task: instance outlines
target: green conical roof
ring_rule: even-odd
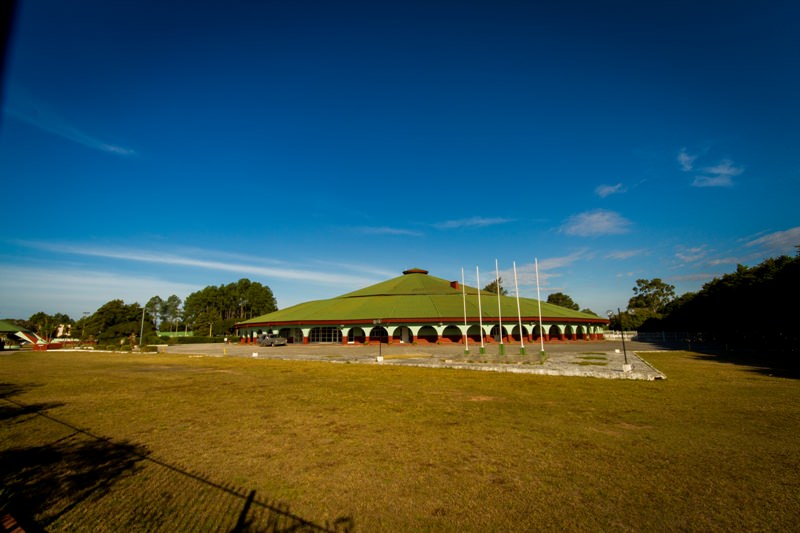
[[[328,323],[358,321],[370,322],[376,318],[388,322],[413,321],[464,321],[464,300],[460,284],[429,275],[424,269],[409,269],[400,276],[330,299],[305,302],[242,322],[239,326],[260,324],[299,323]],[[543,319],[558,319],[572,321],[603,320],[594,315],[575,311],[543,302],[541,306]],[[498,299],[495,293],[480,291],[481,316],[485,319],[496,319],[498,315]],[[466,286],[466,313],[469,321],[477,321],[479,316],[478,289]],[[515,320],[517,316],[517,298],[509,296],[500,296],[500,307],[503,319]],[[519,298],[521,313],[524,319],[538,318],[537,299]]]

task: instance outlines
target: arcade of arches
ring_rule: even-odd
[[[482,327],[478,324],[364,324],[343,325],[318,325],[276,326],[272,328],[251,328],[239,330],[243,343],[254,343],[259,334],[270,331],[286,338],[291,343],[315,344],[326,343],[341,344],[406,343],[431,344],[464,344],[467,338],[469,342],[480,343],[482,335],[484,343],[500,343],[500,324],[483,323]],[[502,342],[508,344],[520,343],[521,338],[525,342],[538,342],[542,336],[546,342],[561,341],[599,340],[603,338],[603,330],[601,325],[564,322],[562,323],[546,323],[541,330],[538,324],[522,324],[521,331],[519,323],[502,324]]]

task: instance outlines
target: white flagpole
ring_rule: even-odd
[[[466,304],[465,285],[464,271],[463,266],[461,270],[462,292],[462,299],[464,315],[464,319],[465,331],[464,335],[465,347],[464,353],[469,355],[469,349],[468,332],[469,328],[467,320]]]
[[[537,284],[537,298],[539,317],[540,336],[541,350],[540,354],[543,358],[545,354],[544,345],[544,332],[542,323],[542,319],[541,302],[539,281],[538,266],[538,258],[535,258],[536,286]]]
[[[521,316],[521,312],[519,294],[517,273],[515,261],[514,260],[513,266],[515,286],[517,305],[519,326],[520,338],[520,355],[525,355],[524,334]]]
[[[498,261],[496,257],[496,287],[498,307],[498,315],[499,339],[499,354],[504,356],[505,352],[505,347],[503,343],[502,315],[501,311],[500,288],[500,280],[499,276]]]
[[[479,278],[479,269],[476,264],[476,273],[477,291],[478,299],[479,319],[479,323],[481,344],[480,353],[485,354],[484,335],[482,320],[481,295],[480,283]]]

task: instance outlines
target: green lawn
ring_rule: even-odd
[[[617,530],[793,530],[800,521],[800,380],[774,377],[750,367],[720,362],[686,352],[641,354],[669,379],[653,382],[544,376],[354,364],[271,361],[236,358],[53,352],[4,353],[0,362],[3,401],[0,405],[0,473],[3,477],[0,498],[21,516],[34,517],[49,530],[118,530],[233,529],[238,519],[262,520],[250,530],[281,529],[277,521],[309,530],[317,525],[368,531],[460,531],[564,529]],[[249,508],[244,495],[255,489],[255,502]]]

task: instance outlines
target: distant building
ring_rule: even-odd
[[[602,339],[603,329],[608,323],[607,319],[541,302],[542,328],[539,327],[538,300],[526,298],[518,299],[523,322],[520,329],[516,296],[500,296],[500,316],[498,316],[498,298],[496,293],[480,291],[480,314],[478,290],[471,287],[462,288],[458,282],[430,276],[425,269],[409,269],[402,275],[350,293],[326,300],[309,301],[236,324],[239,335],[250,341],[263,332],[273,332],[295,343],[368,343],[372,342],[405,343],[464,343],[466,335],[471,342],[499,342],[501,334],[505,343],[538,341],[542,335],[545,341],[570,341]]]

